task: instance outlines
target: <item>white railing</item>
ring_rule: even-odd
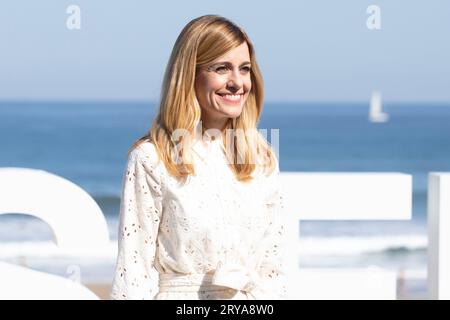
[[[428,178],[428,212],[427,214],[428,224],[428,293],[430,299],[450,299],[450,172],[445,172],[441,173],[437,172],[430,172]]]
[[[290,247],[286,249],[286,262],[288,267],[289,291],[290,298],[295,299],[396,299],[396,286],[397,276],[395,272],[379,268],[349,269],[299,269],[299,221],[312,220],[406,220],[411,219],[412,207],[412,176],[408,174],[393,173],[315,173],[281,172],[281,178],[282,192],[284,196],[284,213],[287,235],[287,242]]]

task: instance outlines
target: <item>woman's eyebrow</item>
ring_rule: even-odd
[[[212,65],[215,65],[224,64],[228,66],[232,66],[233,65],[232,63],[227,61],[222,61],[224,62],[217,62]],[[240,67],[244,66],[245,65],[250,64],[252,63],[248,61],[244,61],[246,62],[241,63]]]

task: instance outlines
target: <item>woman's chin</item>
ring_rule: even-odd
[[[236,118],[240,116],[242,111],[242,107],[235,107],[237,106],[231,107],[235,109],[233,110],[231,110],[230,107],[224,106],[221,108],[223,111],[223,113],[228,114],[226,115],[230,118]]]

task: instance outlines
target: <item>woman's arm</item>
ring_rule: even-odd
[[[141,148],[137,147],[130,153],[123,179],[123,188],[120,209],[120,222],[118,238],[118,254],[110,299],[152,299],[156,293],[151,291],[158,279],[150,279],[150,271],[154,265],[157,234],[162,210],[162,197],[160,175]]]

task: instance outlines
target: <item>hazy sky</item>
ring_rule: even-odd
[[[337,1],[245,1],[241,0],[215,1],[166,1],[58,0],[0,0],[0,100],[71,100],[154,100],[158,98],[163,73],[174,41],[185,24],[195,17],[205,14],[220,14],[234,21],[245,29],[253,41],[265,81],[266,101],[367,101],[373,88],[381,90],[384,100],[413,102],[417,101],[450,102],[450,1],[408,1],[404,0],[376,1],[353,0]],[[369,5],[377,5],[381,10],[381,30],[369,30],[365,24],[369,14],[365,12]],[[69,15],[66,10],[69,5],[78,5],[81,10],[81,29],[70,30],[65,26]]]

